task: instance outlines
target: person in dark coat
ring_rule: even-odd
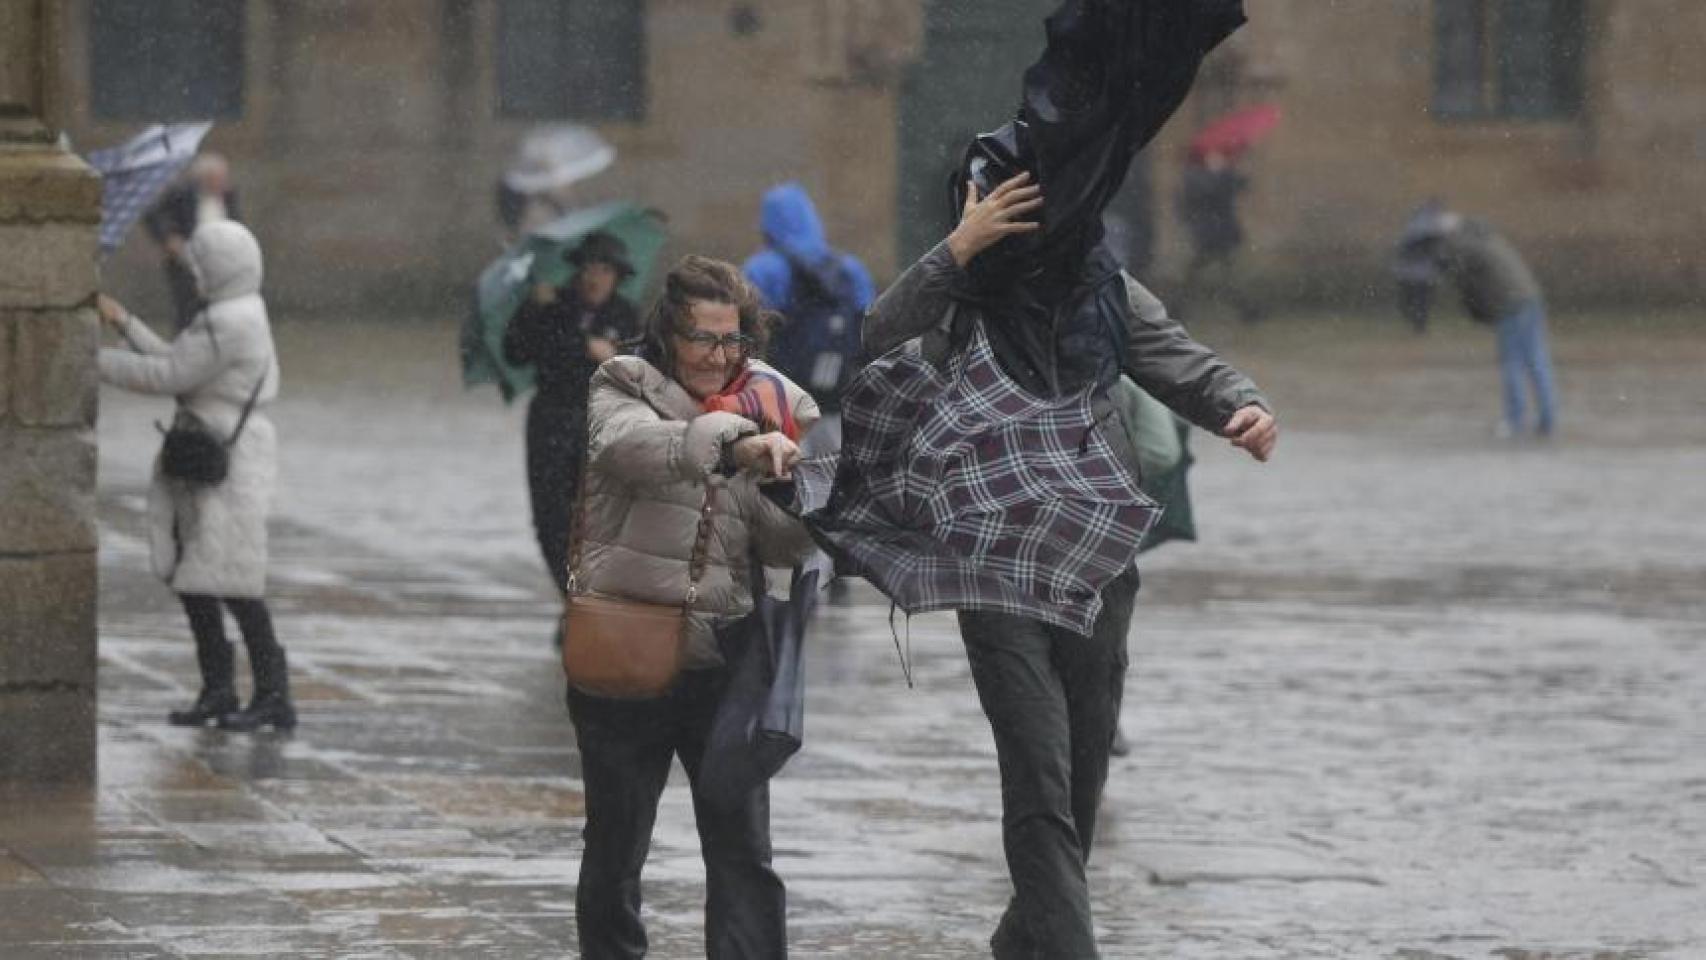
[[[805,513],[815,532],[878,586],[900,580],[859,560],[907,549],[912,566],[941,574],[895,602],[908,609],[937,609],[952,596],[974,684],[993,733],[1002,783],[1003,839],[1014,894],[990,943],[995,958],[1098,957],[1086,874],[1127,665],[1126,630],[1139,583],[1133,562],[1154,503],[1136,491],[1137,460],[1109,393],[1123,373],[1171,409],[1263,462],[1273,455],[1277,421],[1257,386],[1172,321],[1137,302],[1138,291],[1103,244],[1102,217],[1134,157],[1183,102],[1203,58],[1245,20],[1241,0],[1064,0],[1048,20],[1045,53],[1027,72],[1016,119],[972,141],[950,185],[959,225],[877,299],[862,330],[869,362],[845,394],[849,427],[828,504]],[[998,527],[988,523],[936,524],[975,535],[930,541],[928,509],[900,517],[877,508],[934,482],[952,483],[970,503],[991,489],[1003,494]],[[909,432],[948,420],[942,398],[992,423],[1003,405],[1033,411],[1035,397],[1056,401],[1041,430],[1019,431],[997,421],[950,460]],[[1029,479],[1045,469],[1069,495],[1074,516],[1097,518],[1070,531],[1049,515],[1065,497],[1028,488]],[[1051,585],[1076,581],[1094,593],[1060,597]],[[883,405],[884,393],[905,399],[904,409]],[[1047,424],[1069,427],[1069,446]],[[1037,530],[1062,534],[1044,545]]]
[[[1237,208],[1238,198],[1249,186],[1248,178],[1234,167],[1229,157],[1219,151],[1192,155],[1184,171],[1179,198],[1179,214],[1190,236],[1193,252],[1185,274],[1183,299],[1196,300],[1206,295],[1226,298],[1245,323],[1257,322],[1263,315],[1259,304],[1239,289],[1238,282],[1238,253],[1245,239]]]
[[[588,385],[599,364],[617,354],[623,342],[639,336],[637,309],[616,290],[634,272],[625,243],[610,234],[596,231],[565,256],[576,272],[562,289],[540,283],[517,312],[505,333],[505,358],[515,365],[531,365],[535,370],[537,391],[529,407],[526,430],[527,472],[536,536],[548,570],[559,591],[566,595],[568,541],[586,441]]]
[[[175,331],[181,331],[189,325],[203,306],[187,256],[187,244],[197,227],[205,223],[227,220],[241,221],[238,211],[236,192],[230,187],[229,166],[223,155],[209,152],[198,155],[192,164],[186,182],[168,191],[144,218],[145,227],[164,254],[163,267],[175,312]]]
[[[1394,265],[1402,309],[1418,332],[1425,331],[1432,289],[1441,277],[1456,284],[1469,317],[1496,328],[1503,397],[1502,435],[1515,438],[1528,430],[1527,396],[1531,388],[1537,413],[1532,429],[1536,436],[1549,437],[1555,429],[1555,385],[1547,334],[1547,319],[1542,290],[1536,276],[1512,244],[1488,223],[1448,209],[1435,201],[1415,213],[1402,238]]]

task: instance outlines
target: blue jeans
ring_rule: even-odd
[[[1526,429],[1526,395],[1531,384],[1537,411],[1534,430],[1541,435],[1550,435],[1555,425],[1555,397],[1553,372],[1547,337],[1546,311],[1539,301],[1529,301],[1497,323],[1498,358],[1502,381],[1505,421],[1514,436]]]

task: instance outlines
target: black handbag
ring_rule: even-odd
[[[230,449],[239,440],[267,378],[267,371],[263,371],[244,407],[236,427],[228,439],[220,439],[205,422],[179,400],[179,408],[169,429],[163,429],[164,438],[160,456],[161,469],[165,476],[193,487],[211,487],[221,485],[228,476],[230,467]]]
[[[730,676],[708,735],[697,787],[710,804],[725,809],[737,809],[754,790],[771,779],[802,746],[804,701],[803,637],[816,605],[820,571],[795,569],[788,600],[782,602],[768,595],[762,566],[753,558],[750,577],[754,606],[749,614],[719,628],[718,635]]]

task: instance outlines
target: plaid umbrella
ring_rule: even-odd
[[[845,395],[844,446],[832,480],[822,461],[807,462],[796,472],[803,517],[826,550],[870,581],[908,613],[953,609],[998,611],[1031,617],[1088,635],[1100,610],[1100,588],[1133,564],[1143,538],[1160,513],[1159,505],[1139,491],[1097,428],[1088,391],[1051,400],[1025,393],[999,368],[980,323],[968,347],[940,370],[905,346],[866,366],[852,380]]]
[[[152,126],[121,146],[91,152],[86,160],[103,178],[102,218],[99,233],[99,246],[103,254],[109,254],[121,245],[126,234],[152,205],[156,197],[194,157],[202,140],[212,127],[212,122],[187,122]]]
[[[533,387],[533,370],[506,363],[502,346],[506,328],[535,283],[565,284],[573,271],[563,258],[588,235],[602,230],[625,243],[634,272],[617,290],[621,295],[638,304],[665,238],[661,215],[629,202],[614,202],[572,212],[536,230],[491,263],[477,280],[477,304],[466,320],[460,337],[464,386],[496,383],[507,403]]]

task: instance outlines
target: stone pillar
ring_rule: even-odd
[[[91,785],[95,771],[97,557],[94,510],[97,319],[93,309],[101,183],[91,170],[59,144],[52,105],[58,0],[0,0],[0,788]]]

